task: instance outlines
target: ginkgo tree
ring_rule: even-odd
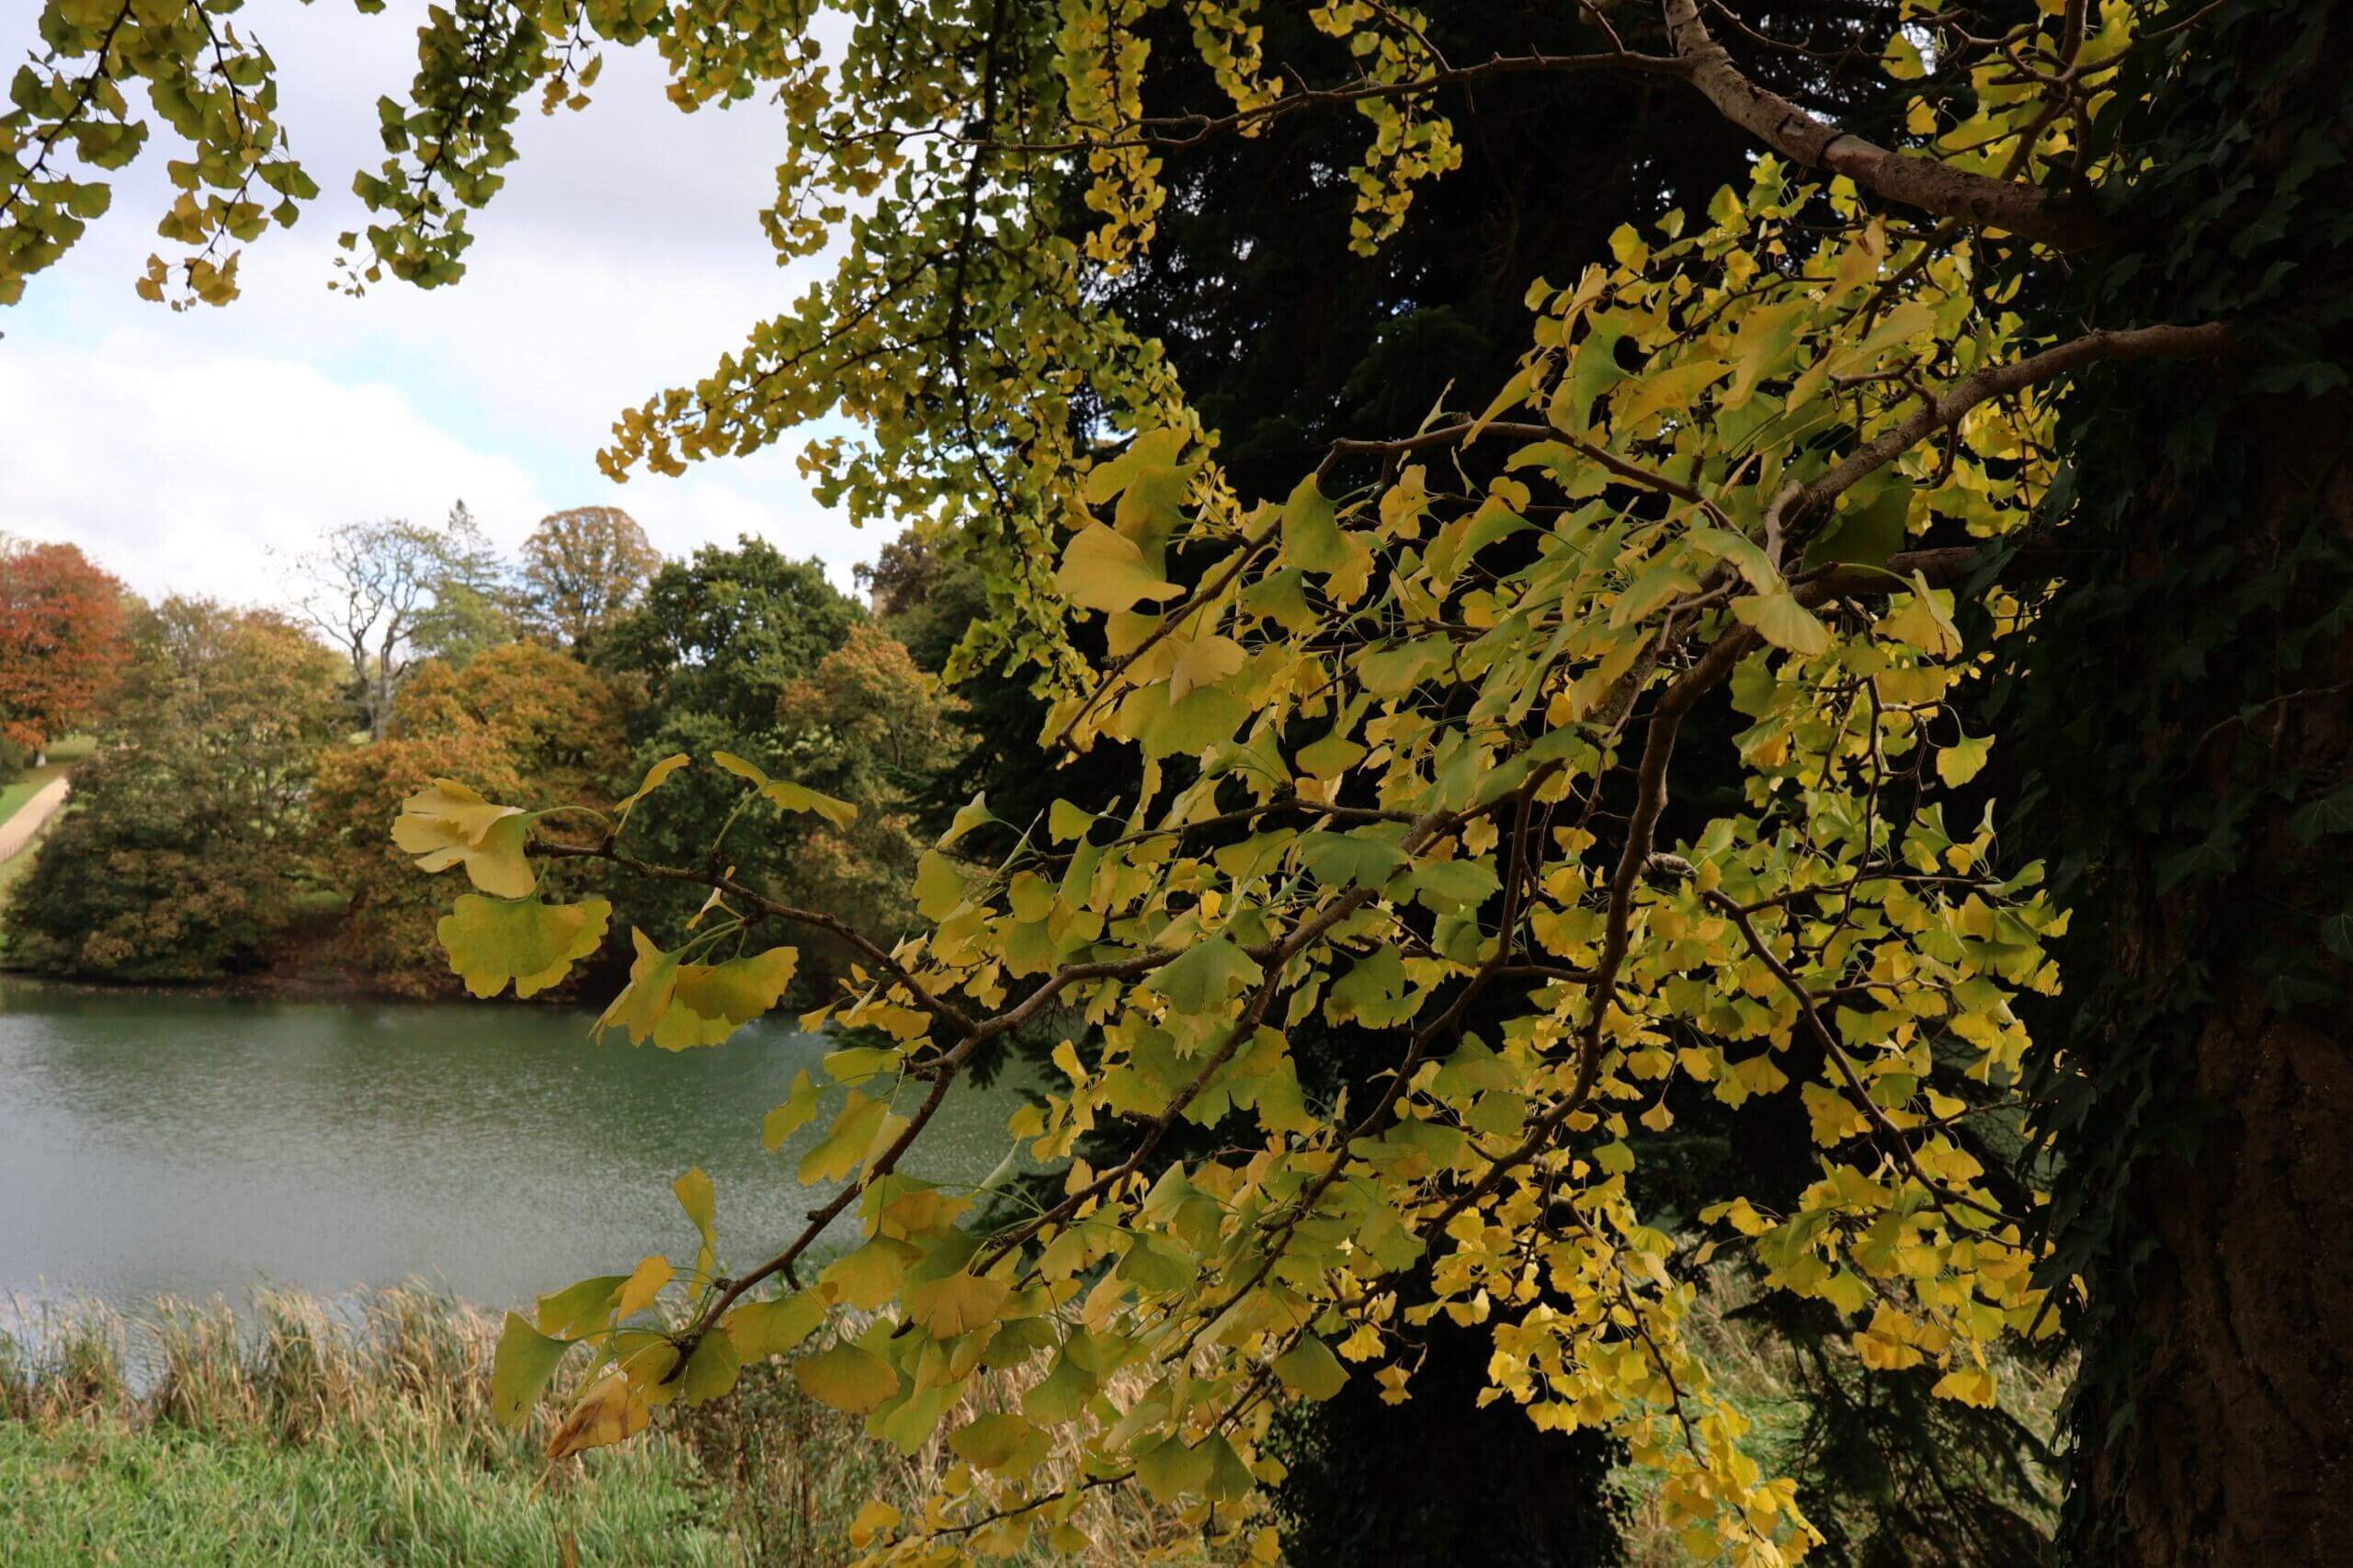
[[[2120,243],[2100,198],[2137,172],[2098,128],[2149,52],[2180,49],[2205,15],[2053,0],[2012,24],[1910,11],[1880,62],[1905,99],[1896,148],[1830,126],[1744,74],[1694,0],[1586,8],[1593,50],[1448,62],[1405,6],[1332,0],[1311,16],[1353,66],[1320,85],[1264,59],[1250,0],[1186,6],[1190,44],[1226,101],[1176,110],[1142,101],[1148,2],[853,6],[845,39],[813,6],[460,4],[429,13],[413,102],[383,105],[386,165],[356,187],[382,222],[347,237],[354,281],[452,282],[528,93],[578,103],[604,45],[655,44],[684,108],[774,94],[788,114],[771,237],[787,258],[835,250],[836,273],[702,380],[624,415],[605,461],[616,475],[757,449],[825,411],[855,416],[868,437],[809,449],[824,494],[861,517],[911,517],[985,571],[995,608],[965,653],[1026,661],[1053,695],[1045,754],[1117,747],[1131,764],[1119,804],[1003,823],[975,799],[918,867],[914,930],[868,933],[703,864],[648,860],[630,832],[681,768],[718,768],[745,786],[729,831],[778,832],[852,808],[727,754],[667,758],[608,813],[436,783],[392,826],[421,868],[470,880],[440,932],[474,992],[544,990],[599,946],[609,909],[538,900],[539,867],[580,857],[709,891],[685,929],[629,933],[634,962],[597,1028],[671,1049],[718,1044],[786,994],[797,926],[847,942],[862,963],[803,1023],[859,1028],[766,1119],[769,1145],[816,1131],[794,1175],[830,1192],[795,1236],[720,1244],[726,1203],[699,1171],[681,1177],[682,1251],[554,1291],[506,1324],[494,1394],[518,1417],[570,1354],[594,1364],[553,1451],[624,1440],[665,1403],[722,1397],[748,1361],[783,1356],[806,1392],[913,1449],[940,1428],[958,1462],[921,1514],[868,1510],[857,1543],[881,1562],[1074,1546],[1088,1489],[1132,1483],[1241,1550],[1280,1551],[1256,1504],[1273,1409],[1363,1380],[1413,1400],[1419,1332],[1439,1316],[1492,1334],[1487,1390],[1544,1428],[1602,1427],[1658,1474],[1662,1512],[1694,1556],[1788,1562],[1819,1539],[1792,1484],[1764,1471],[1688,1329],[1701,1268],[1725,1248],[1845,1322],[1866,1367],[1933,1367],[1940,1396],[1992,1403],[2002,1341],[2052,1333],[2075,1285],[2045,1267],[2043,1199],[1985,1169],[1967,1128],[2040,1057],[2021,1015],[2061,986],[2051,951],[2069,919],[1972,785],[1998,739],[1969,733],[1974,685],[2048,607],[2072,500],[2059,435],[2072,380],[2100,364],[2243,357],[2247,331],[2222,319],[2054,334],[2024,296],[2040,270]],[[1350,111],[1367,122],[1352,243],[1378,248],[1459,156],[1445,95],[1496,74],[1655,75],[1757,138],[1750,177],[1527,295],[1534,330],[1517,376],[1416,429],[1344,439],[1284,496],[1238,494],[1165,362],[1089,292],[1151,247],[1165,153],[1295,113]],[[165,233],[201,247],[145,282],[224,298],[234,274],[213,250],[292,216],[307,187],[268,111],[267,58],[211,6],[54,0],[5,132],[5,288],[54,260],[104,199],[54,167],[63,146],[104,169],[141,140],[118,82],[138,76],[198,147]],[[1629,1191],[1678,1083],[1731,1105],[1798,1099],[1820,1176],[1790,1205],[1735,1194],[1672,1234]],[[1059,1030],[1051,1092],[1010,1119],[1006,1165],[977,1187],[925,1176],[926,1134],[960,1075],[1016,1029]],[[1286,1034],[1313,1017],[1383,1032],[1394,1047],[1372,1090],[1325,1100],[1302,1084]],[[1677,744],[1696,714],[1738,755],[1738,800],[1678,793]],[[971,1411],[977,1371],[1029,1369],[1013,1406]],[[1007,1175],[1020,1157],[1061,1173],[1059,1195],[1027,1207]],[[1041,1481],[1048,1448],[1074,1444],[1079,1479]],[[1098,1166],[1080,1141],[1117,1124],[1124,1153]]]

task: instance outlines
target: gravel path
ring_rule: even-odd
[[[0,822],[0,863],[10,859],[27,846],[50,818],[63,806],[70,787],[68,778],[61,776],[45,786],[4,822]]]

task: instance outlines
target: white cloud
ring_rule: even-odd
[[[13,433],[9,460],[0,468],[0,513],[14,532],[73,542],[143,594],[199,593],[243,603],[284,603],[297,589],[289,580],[294,561],[323,530],[358,516],[439,517],[458,495],[488,518],[534,518],[546,506],[538,480],[514,460],[475,449],[420,415],[399,390],[379,383],[342,384],[308,367],[283,359],[209,352],[187,353],[154,336],[124,330],[81,355],[49,348],[11,353],[0,376],[0,426]]]
[[[613,487],[593,460],[615,415],[665,386],[695,380],[756,321],[806,289],[814,263],[779,271],[756,219],[772,193],[782,131],[770,104],[682,116],[661,97],[662,68],[650,51],[613,51],[590,109],[518,125],[524,155],[491,208],[470,220],[478,235],[462,284],[426,294],[388,280],[357,301],[330,292],[336,233],[366,222],[347,186],[352,169],[376,164],[374,97],[405,81],[414,31],[397,16],[271,3],[242,12],[278,61],[283,118],[324,196],[291,232],[274,231],[246,249],[240,301],[173,316],[131,293],[165,198],[162,162],[177,152],[166,129],[118,186],[114,210],[0,322],[0,530],[74,540],[143,592],[201,591],[255,602],[285,598],[285,557],[338,521],[373,515],[438,516],[462,495],[496,540],[512,545],[546,509],[585,503],[623,506],[669,554],[753,532],[798,555],[822,555],[841,585],[883,541],[817,506],[784,449]],[[34,0],[0,0],[0,46],[31,39]]]

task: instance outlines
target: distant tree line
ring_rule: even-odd
[[[101,748],[76,774],[72,809],[45,837],[0,919],[7,962],[54,975],[145,982],[302,981],[426,996],[458,989],[435,934],[434,894],[385,837],[398,801],[437,777],[458,777],[518,798],[608,804],[665,755],[730,751],[859,806],[854,823],[783,835],[745,827],[725,844],[739,876],[870,923],[895,921],[917,853],[911,813],[970,744],[938,680],[813,561],[793,560],[755,538],[665,562],[628,513],[602,506],[563,510],[541,520],[512,561],[500,555],[461,502],[437,524],[386,517],[337,527],[301,562],[305,591],[292,610],[246,609],[177,595],[147,606],[72,545],[7,545],[0,562],[0,761],[18,767],[63,733],[87,728]],[[615,900],[608,959],[626,961],[630,927],[690,916],[695,898],[665,885],[619,887],[596,869],[573,868],[565,895],[594,890]],[[684,787],[662,831],[708,843],[734,803],[724,790],[689,801]],[[823,985],[841,955],[812,950],[803,984]]]

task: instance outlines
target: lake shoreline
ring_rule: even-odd
[[[474,998],[461,989],[420,993],[369,983],[350,977],[264,972],[250,976],[180,981],[55,975],[0,961],[0,983],[40,987],[74,994],[171,997],[206,1000],[426,1005],[463,1002],[474,1005],[539,1011],[588,1010],[588,1004],[570,986],[525,999],[508,994],[490,998]]]

